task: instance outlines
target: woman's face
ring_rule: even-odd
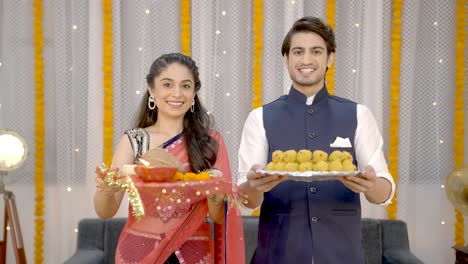
[[[185,114],[190,108],[195,95],[195,82],[191,71],[184,65],[177,63],[172,63],[157,76],[154,78],[154,88],[148,87],[150,95],[154,96],[158,110],[158,116],[162,115],[173,118],[183,118]]]

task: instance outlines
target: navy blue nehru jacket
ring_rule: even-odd
[[[251,263],[273,263],[277,264],[302,263],[314,263],[318,264],[327,263],[364,263],[364,256],[361,243],[361,207],[359,194],[355,193],[338,181],[303,182],[291,181],[285,181],[270,191],[265,193],[259,220],[259,234],[257,248]],[[328,94],[325,86],[316,94],[312,105],[306,105],[306,96],[292,87],[288,95],[283,96],[269,104],[263,106],[263,121],[269,148],[268,158],[270,163],[272,152],[276,150],[285,151],[291,149],[295,150],[306,149],[313,151],[318,149],[330,153],[335,150],[346,150],[355,156],[354,146],[350,148],[331,148],[330,144],[338,137],[349,138],[353,146],[357,124],[356,103],[339,97]]]

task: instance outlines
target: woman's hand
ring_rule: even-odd
[[[224,221],[224,205],[223,207],[224,201],[224,195],[218,194],[216,194],[211,196],[207,198],[208,204],[209,214],[213,221],[221,225]]]
[[[209,197],[208,196],[208,201],[212,203],[213,205],[217,206],[221,206],[225,200],[225,197],[227,196],[220,194],[215,194],[213,195]]]
[[[95,178],[96,191],[94,197],[94,202],[95,210],[98,216],[105,219],[113,217],[116,213],[119,208],[122,199],[124,195],[124,190],[117,186],[110,186],[104,182],[104,180],[101,176],[97,174]]]
[[[121,190],[121,188],[117,186],[110,186],[104,182],[104,180],[101,175],[97,174],[95,178],[96,191],[110,194],[113,194]]]

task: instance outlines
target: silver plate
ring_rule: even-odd
[[[301,172],[297,171],[291,172],[281,171],[277,171],[257,170],[256,172],[261,174],[270,175],[283,175],[288,176],[288,180],[301,181],[310,182],[315,181],[336,180],[338,176],[354,176],[358,175],[361,171],[309,171]]]

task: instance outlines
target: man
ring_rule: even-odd
[[[240,190],[247,198],[247,207],[255,208],[261,205],[259,224],[258,242],[252,263],[317,263],[365,263],[361,242],[361,218],[360,193],[364,193],[368,201],[377,204],[389,204],[395,188],[393,179],[389,173],[382,149],[383,141],[371,112],[365,106],[328,94],[325,84],[326,71],[332,64],[335,54],[335,42],[333,30],[318,18],[305,17],[295,22],[283,41],[282,54],[292,80],[292,86],[288,94],[250,113],[245,123],[239,153],[239,173],[244,176],[239,179]],[[255,172],[271,161],[271,153],[276,150],[283,150],[298,149],[321,150],[330,153],[335,150],[345,150],[351,153],[361,172],[358,176],[338,177],[338,180],[309,182],[287,181],[287,175],[263,175]],[[337,137],[342,137],[347,144],[337,146]]]

